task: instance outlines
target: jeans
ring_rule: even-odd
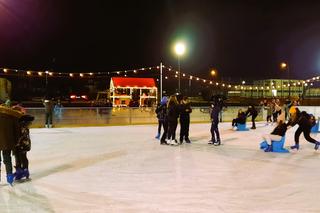
[[[45,124],[48,125],[52,125],[52,112],[46,112],[45,115]]]
[[[220,141],[220,136],[218,128],[218,123],[212,122],[210,132],[211,130],[211,138],[212,142],[216,142],[216,138],[217,138],[217,142]]]
[[[189,136],[189,130],[190,122],[190,118],[183,118],[185,119],[180,119],[180,141],[184,140],[183,139],[187,140]]]
[[[314,139],[310,137],[311,128],[307,128],[299,126],[295,133],[294,137],[295,139],[295,144],[298,145],[299,145],[299,138],[302,132],[303,132],[305,138],[308,142],[316,144],[314,143],[318,142]]]
[[[177,124],[178,124],[177,120],[173,121],[169,121],[168,124],[168,139],[170,139],[175,140],[176,138],[176,132]]]

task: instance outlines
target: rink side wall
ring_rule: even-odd
[[[158,123],[155,112],[155,108],[124,108],[90,107],[84,108],[63,108],[53,111],[53,125],[56,127],[99,126],[131,125],[154,124]],[[191,115],[191,123],[210,123],[210,111],[209,107],[193,107]],[[33,115],[35,118],[32,127],[43,127],[45,122],[45,117],[44,108],[27,108],[27,113]],[[231,106],[224,109],[221,114],[221,122],[229,122],[236,117],[237,113],[240,108],[246,111],[246,107]],[[298,108],[302,111],[306,111],[313,114],[318,118],[320,115],[320,106],[301,106]],[[256,121],[262,121],[266,119],[266,110],[260,110]],[[251,122],[251,116],[246,121]]]

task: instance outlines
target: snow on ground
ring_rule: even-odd
[[[238,132],[230,130],[230,123],[221,123],[220,128],[223,144],[219,147],[206,144],[210,138],[210,124],[192,124],[190,130],[192,144],[186,144],[176,147],[161,145],[154,137],[156,133],[156,125],[104,127],[37,129],[31,129],[32,143],[32,151],[28,153],[30,160],[31,181],[16,184],[12,187],[8,186],[5,181],[4,167],[2,164],[2,181],[0,187],[0,213],[37,212],[95,212],[182,212],[282,212],[320,212],[320,203],[317,195],[320,188],[320,178],[319,163],[320,153],[313,150],[314,146],[310,144],[301,136],[301,150],[295,153],[284,154],[274,153],[265,153],[258,149],[262,134],[271,132],[273,127],[259,123],[257,129],[246,132]],[[286,146],[294,143],[293,139],[294,129],[290,129],[287,134]],[[318,135],[312,135],[319,139]]]

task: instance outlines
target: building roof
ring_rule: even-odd
[[[116,77],[112,77],[111,80],[113,82],[113,86],[116,87],[152,87],[156,87],[156,86],[155,82],[153,78],[134,78]]]

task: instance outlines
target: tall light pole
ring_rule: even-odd
[[[180,62],[180,58],[185,52],[185,48],[186,50],[185,44],[182,42],[178,42],[177,44],[176,42],[174,49],[176,54],[178,58],[178,92],[181,93],[181,79]]]
[[[288,74],[287,73],[288,77],[288,82],[289,82],[288,86],[289,94],[289,99],[291,95],[291,84],[290,75],[290,71],[288,63],[283,62],[280,64],[280,68],[283,70],[286,70]]]

